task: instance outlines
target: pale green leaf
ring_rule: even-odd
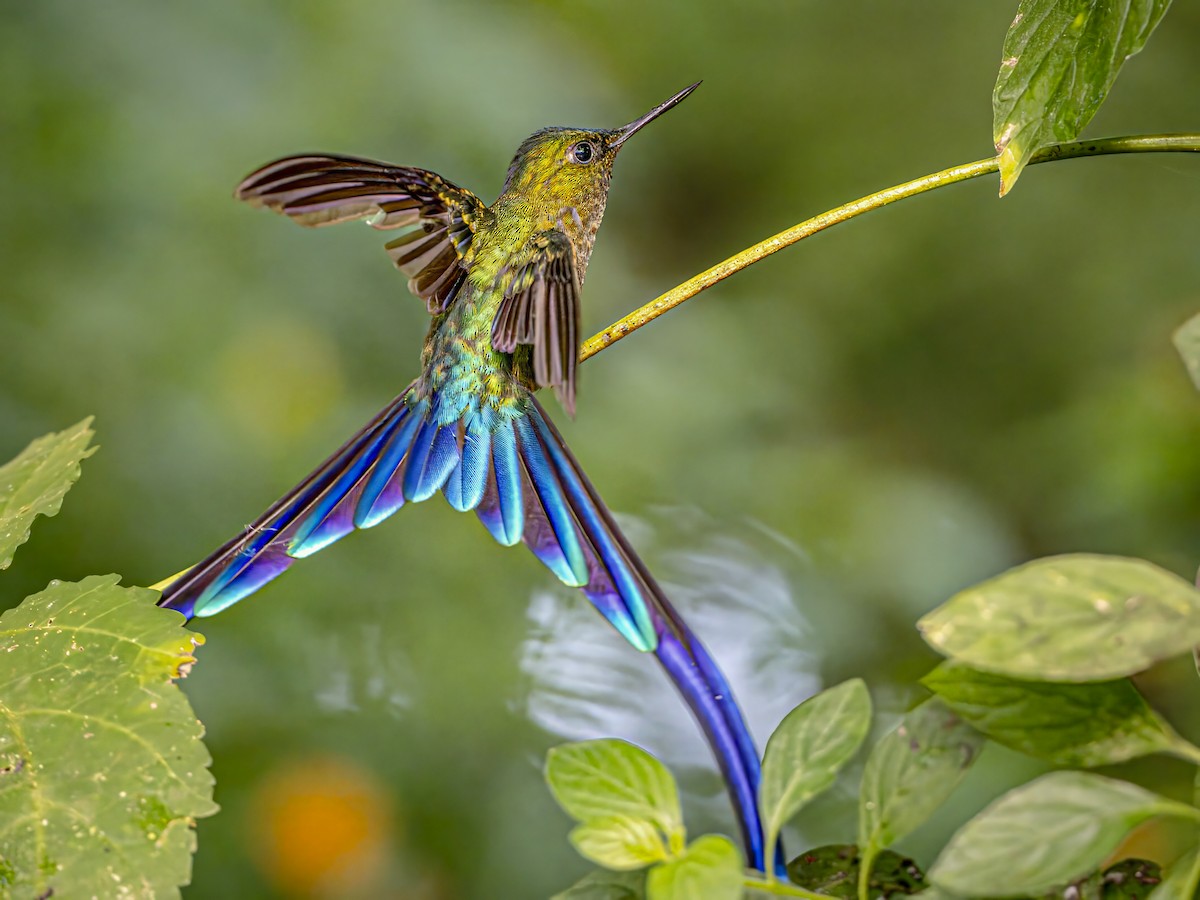
[[[80,475],[80,461],[95,452],[88,445],[94,433],[90,427],[91,417],[64,431],[44,436],[33,441],[14,459],[0,467],[0,571],[10,566],[16,548],[28,540],[33,519],[39,515],[54,516],[59,512],[64,495]]]
[[[1191,318],[1176,330],[1173,335],[1173,341],[1178,352],[1194,385],[1200,390],[1200,313]]]
[[[1129,680],[1077,684],[1013,680],[948,661],[921,679],[923,684],[975,729],[1005,746],[1060,765],[1095,766],[1117,763],[1154,752],[1177,752],[1186,742],[1150,707]]]
[[[866,735],[871,722],[871,700],[865,685],[860,679],[853,679],[812,697],[791,711],[783,720],[767,743],[759,789],[760,809],[765,835],[765,846],[773,847],[783,825],[810,800],[833,784],[840,769],[853,757]]]
[[[1095,872],[1133,828],[1152,817],[1164,815],[1196,819],[1200,812],[1189,806],[1171,801],[1131,784],[1089,773],[1059,770],[1007,793],[957,831],[928,874],[931,882],[946,890],[969,897],[999,897],[1042,893]]]
[[[1170,4],[1170,0],[1126,0],[1117,4],[1108,0],[1021,0],[1017,14],[1005,38],[1001,65],[993,94],[993,133],[997,152],[1000,156],[1001,195],[1011,189],[1021,171],[1036,151],[1054,142],[1074,140],[1101,105],[1126,60],[1141,50]]]
[[[743,870],[740,855],[728,838],[718,835],[704,835],[692,843],[680,857],[651,868],[647,878],[647,897],[651,900],[736,900],[742,895]]]
[[[194,648],[203,638],[182,628],[182,616],[155,606],[155,592],[118,586],[115,576],[92,576],[78,583],[56,582],[0,617],[0,848],[9,888],[18,896],[103,897],[122,895],[172,897],[190,880],[195,818],[215,813],[209,755],[200,739],[203,731],[182,691],[173,683],[193,661]]]
[[[919,826],[941,805],[957,785],[978,754],[983,738],[938,700],[931,699],[910,711],[896,729],[884,737],[872,750],[864,771],[859,804],[859,845],[865,857],[871,860],[879,849],[889,846]]]
[[[576,826],[570,833],[569,839],[578,852],[588,860],[613,870],[626,870],[642,868],[650,864],[667,858],[667,850],[663,842],[663,837],[653,823],[643,818],[632,818],[628,816],[610,816],[589,820]]]
[[[618,872],[600,868],[590,873],[569,888],[553,896],[550,900],[642,900],[645,896],[646,871],[642,870]]]
[[[545,778],[556,800],[567,813],[581,823],[612,817],[641,818],[651,822],[669,838],[683,834],[683,825],[676,784],[669,771],[648,752],[628,742],[612,739],[563,744],[548,751]]]
[[[1075,554],[1036,560],[964,591],[922,618],[917,626],[928,643],[943,654],[976,668],[1025,679],[1064,681],[1093,681],[1119,678],[1141,671],[1158,661],[1190,651],[1200,640],[1200,593],[1192,583],[1142,560],[1089,554]]]

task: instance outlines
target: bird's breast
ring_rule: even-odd
[[[424,356],[424,373],[417,387],[419,395],[429,400],[434,414],[440,423],[449,424],[469,415],[483,413],[488,421],[497,421],[517,414],[518,407],[527,399],[529,392],[515,373],[511,355],[495,351],[491,343],[491,326],[500,298],[495,289],[483,290],[470,284],[447,312],[434,322],[427,340]]]

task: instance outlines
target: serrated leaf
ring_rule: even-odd
[[[1017,678],[1057,681],[1092,681],[1116,679],[1139,672],[1156,662],[1190,651],[1200,640],[1200,593],[1191,583],[1144,560],[1088,554],[1074,554],[1036,560],[962,592],[921,619],[917,626],[927,642],[942,654],[977,668]]]
[[[832,786],[841,768],[854,756],[866,735],[871,723],[871,700],[865,685],[860,679],[853,679],[809,698],[786,716],[767,743],[759,789],[760,809],[765,835],[765,846],[773,847],[783,825],[811,799]]]
[[[1194,900],[1200,880],[1200,850],[1194,850],[1174,862],[1170,867],[1165,876],[1149,895],[1148,900]],[[1132,893],[1127,895],[1131,900],[1140,896]]]
[[[1194,385],[1200,390],[1200,313],[1191,318],[1176,330],[1173,335],[1173,342]]]
[[[643,900],[645,893],[646,870],[618,872],[601,869],[590,873],[568,889],[553,896],[550,900]]]
[[[567,813],[581,823],[616,816],[650,821],[670,839],[682,836],[683,826],[676,784],[670,773],[658,760],[641,748],[621,740],[604,739],[560,745],[548,751],[545,778],[556,800]]]
[[[1074,140],[1101,105],[1126,60],[1141,50],[1169,6],[1171,0],[1127,0],[1118,4],[1107,0],[1022,0],[1004,41],[1002,62],[993,93],[993,136],[1000,159],[1001,196],[1009,191],[1034,152],[1054,142]]]
[[[742,894],[743,871],[740,855],[728,838],[720,835],[704,835],[689,845],[681,856],[652,868],[647,877],[647,897],[651,900],[737,900]]]
[[[789,878],[797,886],[833,897],[854,900],[858,895],[858,885],[861,857],[855,844],[823,846],[806,851],[789,862],[787,868]],[[923,875],[914,861],[892,851],[882,851],[875,860],[868,886],[871,898],[889,898],[914,895],[927,888]]]
[[[889,846],[922,824],[952,792],[975,759],[984,739],[934,697],[907,713],[898,727],[887,735],[873,748],[865,767],[860,795],[858,845],[869,860],[879,849]]]
[[[1160,814],[1195,819],[1200,812],[1128,783],[1085,772],[1061,771],[1047,774],[1002,796],[961,828],[950,841],[928,873],[931,881],[945,890],[971,897],[999,897],[1041,893],[1094,872],[1134,827]]]
[[[1060,765],[1089,767],[1116,763],[1156,752],[1177,752],[1187,743],[1151,708],[1129,680],[1081,684],[1023,681],[983,672],[950,661],[939,666],[923,678],[921,682],[975,729],[1005,746]]]
[[[88,445],[94,433],[89,426],[93,419],[89,417],[69,429],[35,439],[14,459],[0,467],[0,570],[6,569],[11,563],[16,548],[28,540],[32,521],[39,515],[54,516],[59,512],[65,494],[80,475],[80,462],[96,451]]]
[[[646,819],[626,816],[610,816],[589,820],[576,826],[570,833],[569,839],[578,852],[588,860],[613,870],[628,870],[642,868],[650,864],[667,858],[667,850],[663,842],[663,837],[653,823]]]
[[[0,823],[0,855],[11,892],[24,896],[88,897],[117,895],[179,897],[178,886],[188,883],[195,844],[194,819],[215,813],[208,753],[200,739],[203,731],[183,693],[172,683],[191,663],[200,635],[183,630],[181,615],[155,606],[155,592],[118,586],[118,576],[92,576],[78,583],[57,582],[0,616]]]

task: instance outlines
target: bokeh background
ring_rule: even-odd
[[[12,456],[31,438],[95,413],[101,447],[57,519],[43,523],[2,583],[5,605],[57,578],[115,571],[146,585],[190,564],[247,523],[412,378],[427,318],[379,247],[386,236],[355,225],[310,232],[234,203],[230,190],[245,172],[278,155],[320,148],[429,167],[493,200],[516,144],[543,124],[619,125],[698,77],[703,88],[632,143],[621,159],[584,296],[587,333],[730,254],[819,211],[896,182],[990,153],[990,93],[1014,2],[835,3],[437,2],[215,0],[201,4],[40,0],[0,11],[0,457]],[[1162,155],[1070,161],[1031,169],[1002,203],[990,178],[902,203],[805,242],[706,293],[583,366],[578,421],[561,423],[582,462],[730,674],[762,740],[790,707],[826,683],[865,676],[886,725],[920,694],[913,682],[936,661],[912,629],[917,617],[959,589],[1033,556],[1084,550],[1143,556],[1191,578],[1200,562],[1200,403],[1170,345],[1171,330],[1200,308],[1200,161]],[[201,823],[191,897],[542,897],[585,873],[538,772],[546,748],[566,737],[621,735],[651,746],[682,775],[692,831],[732,826],[703,745],[655,671],[525,553],[497,548],[478,524],[435,499],[302,565],[250,601],[197,627],[209,638],[185,687],[207,728],[222,813]],[[1180,2],[1123,74],[1090,135],[1200,129],[1200,8]],[[903,845],[925,863],[961,818],[1040,768],[1030,760],[991,747],[946,811]],[[1188,736],[1200,737],[1195,671],[1183,659],[1150,672],[1140,683]],[[853,774],[801,820],[790,845],[853,838]],[[1173,796],[1189,796],[1188,768],[1159,759],[1126,772]]]

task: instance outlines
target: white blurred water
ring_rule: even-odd
[[[708,648],[728,678],[760,749],[785,713],[820,689],[817,653],[809,623],[801,611],[808,560],[800,549],[754,522],[719,523],[693,507],[654,507],[645,520],[620,516],[621,525],[675,605]],[[535,591],[527,611],[532,631],[522,647],[520,664],[529,688],[520,702],[521,709],[542,728],[569,741],[612,736],[632,741],[657,755],[679,776],[686,793],[703,805],[705,816],[724,815],[724,796],[711,755],[689,712],[651,655],[636,652],[594,611],[579,592],[565,588]]]

